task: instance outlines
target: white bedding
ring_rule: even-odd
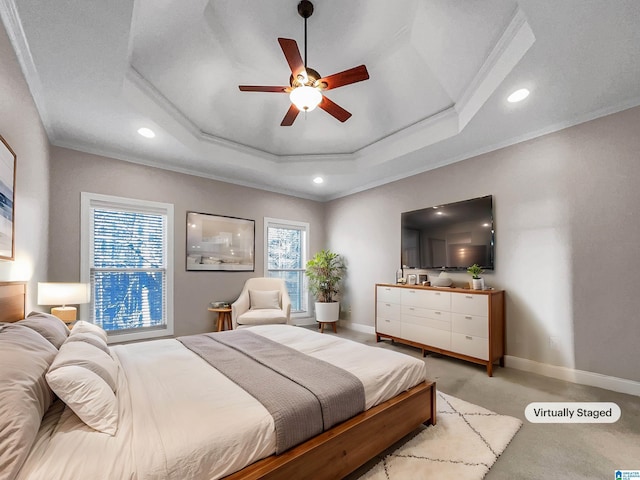
[[[67,479],[216,479],[232,473],[257,460],[270,455],[275,451],[274,427],[272,418],[259,402],[177,341],[170,339],[111,347],[112,354],[118,363],[118,380],[119,424],[117,434],[112,437],[95,431],[86,426],[67,408],[58,401],[46,415],[36,443],[18,477],[22,480]],[[306,329],[284,325],[251,326],[252,331],[349,371],[361,380],[365,388],[366,409],[376,405],[423,381],[426,373],[424,362],[388,350],[373,348],[328,335],[320,335]]]

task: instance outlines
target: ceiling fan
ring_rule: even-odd
[[[291,126],[300,111],[308,112],[318,106],[341,122],[345,122],[351,117],[351,113],[338,105],[325,96],[323,92],[332,89],[369,79],[369,75],[364,64],[326,77],[321,77],[317,71],[308,67],[306,63],[307,53],[307,19],[312,15],[314,8],[310,0],[302,0],[298,5],[298,14],[304,18],[305,52],[304,62],[295,40],[283,38],[277,38],[291,71],[289,86],[256,86],[240,85],[239,90],[247,92],[289,93],[292,104],[281,122],[281,126]]]

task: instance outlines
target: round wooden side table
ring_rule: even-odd
[[[230,330],[232,330],[232,325],[231,314],[232,308],[208,308],[208,311],[214,312],[218,312],[217,325],[217,332],[222,331],[226,326]]]

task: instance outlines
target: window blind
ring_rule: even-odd
[[[166,322],[166,298],[167,266],[166,243],[167,220],[165,215],[157,213],[145,213],[134,210],[103,208],[92,208],[92,235],[90,277],[93,290],[93,321],[108,331],[124,331],[145,328],[161,328]]]
[[[305,278],[307,231],[308,233],[308,224],[290,224],[283,221],[266,220],[266,249],[267,255],[266,264],[267,276],[271,277],[282,278],[285,282],[292,304],[292,313],[298,313],[307,312],[307,294]]]

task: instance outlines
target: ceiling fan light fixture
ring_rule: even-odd
[[[316,88],[308,86],[300,86],[292,90],[290,94],[290,101],[301,111],[306,111],[308,112],[314,110],[322,100],[322,93]]]

